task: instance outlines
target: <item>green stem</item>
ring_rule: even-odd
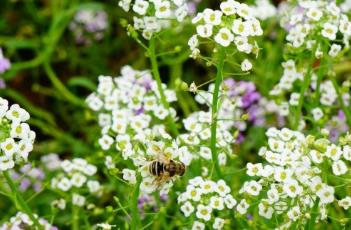
[[[17,190],[17,188],[11,177],[7,171],[4,171],[3,174],[6,180],[12,191],[13,195],[12,194],[13,200],[17,207],[17,203],[18,201],[19,209],[22,211],[26,213],[33,222],[37,229],[43,229],[39,222],[37,218],[35,218],[33,213],[21,195]]]
[[[217,144],[217,114],[219,107],[218,103],[219,91],[220,87],[223,77],[223,70],[225,58],[225,50],[222,46],[219,51],[219,61],[217,67],[217,71],[215,85],[212,102],[212,111],[211,136],[210,145],[212,156],[212,161],[214,165],[214,167],[218,177],[221,177],[220,167],[219,167],[217,151],[216,142]]]
[[[79,207],[72,204],[72,222],[71,229],[74,230],[79,230]]]
[[[150,59],[152,67],[152,72],[155,79],[157,83],[158,90],[159,92],[162,105],[169,111],[168,120],[172,133],[177,136],[179,133],[177,127],[173,118],[170,112],[170,107],[168,102],[166,98],[162,87],[162,83],[159,71],[156,53],[155,50],[155,39],[153,36],[150,40],[149,44],[149,48],[148,52]]]
[[[141,177],[139,176],[137,179],[137,184],[136,182],[135,190],[132,197],[131,215],[132,216],[131,223],[131,229],[134,230],[140,229],[140,220],[139,215],[138,202],[140,190]]]
[[[300,95],[297,108],[295,112],[295,120],[293,125],[292,126],[293,129],[296,130],[298,129],[300,119],[304,100],[304,95],[309,86],[311,81],[313,67],[312,69],[312,63],[310,63],[305,77],[304,78],[303,84],[300,91]]]
[[[346,106],[343,99],[340,88],[335,78],[331,78],[331,80],[335,89],[337,94],[338,100],[345,115],[348,126],[351,127],[351,116],[350,111]]]
[[[44,62],[44,69],[46,73],[53,85],[60,93],[66,100],[74,104],[82,107],[86,107],[84,102],[68,90],[65,86],[59,79],[53,70],[48,62]]]
[[[176,62],[178,63],[174,63],[171,65],[169,65],[170,71],[170,76],[171,80],[170,84],[170,88],[175,88],[176,83],[177,79],[181,79],[182,71],[182,63]],[[191,113],[189,106],[188,100],[190,100],[190,98],[186,100],[184,98],[184,92],[182,91],[176,91],[177,98],[180,106],[183,112],[186,117]]]

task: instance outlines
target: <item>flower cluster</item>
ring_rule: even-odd
[[[313,136],[305,136],[301,133],[297,131],[292,131],[285,128],[281,130],[274,128],[270,128],[266,134],[268,138],[268,147],[262,147],[259,153],[266,161],[266,164],[259,163],[255,164],[247,163],[247,175],[258,179],[246,181],[239,192],[250,197],[263,197],[258,204],[259,215],[269,219],[274,216],[283,216],[288,226],[299,219],[302,223],[314,215],[318,214],[317,219],[324,220],[327,216],[327,205],[334,202],[335,198],[334,192],[336,188],[326,183],[326,178],[333,175],[328,172],[327,165],[332,169],[332,173],[337,176],[343,175],[349,170],[346,162],[351,160],[350,134],[343,138],[339,146],[331,143],[325,138],[317,138]],[[245,208],[240,210],[240,214],[245,214],[250,205],[245,199]],[[347,201],[350,198],[346,198],[339,201],[339,204],[348,208]],[[310,213],[317,208],[316,213]]]
[[[214,39],[215,42],[221,46],[228,47],[232,44],[235,45],[237,50],[248,54],[253,53],[258,54],[258,48],[256,42],[251,38],[255,36],[259,36],[263,34],[259,21],[254,16],[253,10],[248,5],[231,0],[221,2],[220,7],[221,10],[214,10],[207,8],[202,12],[197,14],[196,18],[193,18],[192,23],[196,25],[196,34],[191,37],[188,44],[192,52],[191,57],[196,58],[200,53],[199,47],[200,43],[199,38],[210,39]]]
[[[35,137],[35,132],[30,129],[29,125],[25,123],[30,117],[29,113],[23,109],[17,104],[14,104],[9,107],[9,104],[7,100],[0,97],[0,171],[6,171],[14,167],[16,163],[27,162],[29,153],[33,148],[33,144]]]
[[[23,166],[17,171],[13,170],[11,173],[12,178],[17,181],[19,182],[19,188],[21,191],[25,191],[29,189],[33,189],[34,191],[39,192],[43,187],[43,181],[45,177],[45,174],[42,169],[34,167],[30,164],[29,165],[28,163]]]
[[[68,192],[72,193],[70,198],[72,199],[72,204],[78,206],[83,207],[86,203],[86,197],[81,194],[87,191],[92,194],[99,197],[102,193],[102,187],[99,182],[92,177],[96,174],[97,170],[96,166],[88,163],[85,159],[79,158],[75,158],[72,160],[65,160],[61,162],[61,171],[57,173],[55,177],[51,181],[51,187],[67,193]]]
[[[340,8],[336,5],[334,1],[307,1],[299,0],[297,6],[288,7],[281,21],[281,25],[288,30],[288,34],[286,38],[293,48],[300,51],[305,50],[311,50],[317,58],[319,58],[327,54],[332,57],[337,57],[344,45],[347,49],[349,46],[349,39],[351,35],[351,23],[346,15],[341,12]]]
[[[329,139],[332,141],[336,141],[339,137],[340,135],[346,133],[348,130],[349,132],[349,127],[346,122],[346,118],[344,112],[341,110],[339,110],[337,114],[337,115],[332,116],[331,118],[326,124],[325,128],[328,130],[329,130]]]
[[[163,28],[169,28],[172,24],[172,20],[176,20],[181,23],[186,17],[189,13],[188,6],[186,0],[152,0],[148,1],[144,0],[121,0],[118,4],[124,11],[129,12],[130,10],[138,16],[133,16],[134,25],[134,29],[142,31],[142,34],[145,39],[150,39],[154,33],[160,32]]]
[[[221,229],[224,227],[225,221],[222,216],[223,211],[232,209],[236,205],[236,201],[230,193],[231,191],[230,187],[222,180],[217,181],[217,182],[199,177],[195,177],[189,181],[185,192],[181,193],[178,197],[178,202],[181,206],[180,205],[180,209],[183,213],[185,217],[195,216],[196,218],[193,224],[193,229],[205,229],[205,224],[212,223],[211,229]]]
[[[36,228],[33,222],[26,213],[21,212],[17,212],[16,216],[10,218],[9,222],[7,222],[0,226],[0,230],[10,230],[8,229],[15,230],[20,230],[33,229],[38,230],[37,226]],[[35,218],[37,218],[39,223],[44,230],[57,230],[58,228],[52,225],[46,220],[42,218],[38,218],[35,214]]]
[[[266,120],[266,115],[271,114],[278,115],[279,109],[272,101],[269,101],[258,92],[254,83],[247,81],[236,81],[230,78],[224,80],[221,86],[219,98],[221,99],[221,105],[218,112],[218,128],[221,130],[232,133],[234,128],[240,132],[237,137],[238,142],[243,141],[243,133],[249,125],[247,121],[254,125],[265,126]],[[205,113],[207,116],[207,120],[201,119],[194,120],[194,114],[188,118],[183,120],[185,127],[188,131],[192,131],[191,124],[199,130],[200,124],[205,123],[209,126],[211,122],[211,113],[199,112],[197,116],[204,117]],[[214,84],[210,84],[208,91],[199,91],[195,97],[196,101],[201,104],[205,104],[210,108],[212,103],[212,99]],[[219,132],[217,143],[223,143],[221,136],[233,136],[230,134],[226,133],[222,135]],[[230,145],[233,141],[231,139],[227,139],[226,143]],[[228,146],[230,152],[230,146]],[[225,146],[225,144],[220,146]]]
[[[78,44],[91,44],[92,42],[102,40],[104,36],[104,34],[108,28],[108,18],[106,12],[103,10],[83,9],[78,11],[74,17],[73,21],[70,23],[69,28],[72,32]]]
[[[309,111],[315,122],[318,122],[329,119],[329,115],[337,114],[339,112],[333,110],[332,107],[338,103],[338,96],[335,88],[331,80],[326,80],[322,81],[318,79],[317,73],[313,70],[310,84],[308,88],[305,92],[304,104],[310,104],[311,109]],[[279,82],[273,88],[270,92],[270,96],[283,96],[283,100],[280,100],[280,116],[289,116],[289,105],[292,110],[298,106],[301,97],[300,92],[296,92],[298,86],[302,87],[303,82],[307,74],[307,70],[304,68],[299,68],[294,60],[289,60],[282,63],[282,65],[284,70]],[[348,106],[350,95],[346,89],[342,96],[344,104]],[[319,93],[319,99],[314,97]],[[285,101],[287,97],[289,101]],[[303,128],[304,124],[300,127]]]
[[[175,117],[177,112],[173,109],[168,110],[160,104],[160,96],[157,89],[157,83],[153,80],[149,71],[139,71],[132,69],[129,65],[122,68],[120,77],[113,78],[108,76],[100,76],[98,88],[96,93],[92,93],[87,99],[88,106],[94,111],[99,113],[99,124],[102,128],[102,136],[98,141],[103,150],[108,150],[115,142],[115,148],[123,154],[123,158],[126,159],[131,155],[131,141],[135,139],[139,140],[146,135],[151,132],[150,127],[152,122],[161,121],[170,115]],[[163,85],[166,98],[168,102],[172,102],[176,100],[176,96],[174,91],[166,89],[166,85]]]

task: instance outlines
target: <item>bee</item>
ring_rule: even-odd
[[[156,177],[155,181],[158,186],[171,180],[175,178],[175,176],[183,176],[186,168],[184,164],[181,162],[170,159],[161,154],[161,155],[160,159],[152,161],[149,165],[149,173],[154,176]]]

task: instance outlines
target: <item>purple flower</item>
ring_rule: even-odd
[[[2,89],[6,88],[6,84],[4,80],[1,78],[0,79],[0,89]]]
[[[4,73],[7,70],[11,67],[11,63],[10,63],[9,59],[8,59],[3,56],[2,50],[0,47],[0,74]]]
[[[20,190],[23,191],[27,190],[30,185],[31,185],[31,181],[29,179],[25,178],[21,180],[20,186]]]
[[[139,115],[144,113],[144,108],[142,107],[140,108],[139,109],[135,111],[135,115]]]

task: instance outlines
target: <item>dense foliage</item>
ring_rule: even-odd
[[[0,16],[0,230],[37,229],[232,229],[351,229],[351,135],[348,130],[351,125],[351,56],[349,51],[351,35],[351,1],[320,0],[257,1],[161,0],[120,0],[114,1],[54,0],[6,0],[1,3]]]

